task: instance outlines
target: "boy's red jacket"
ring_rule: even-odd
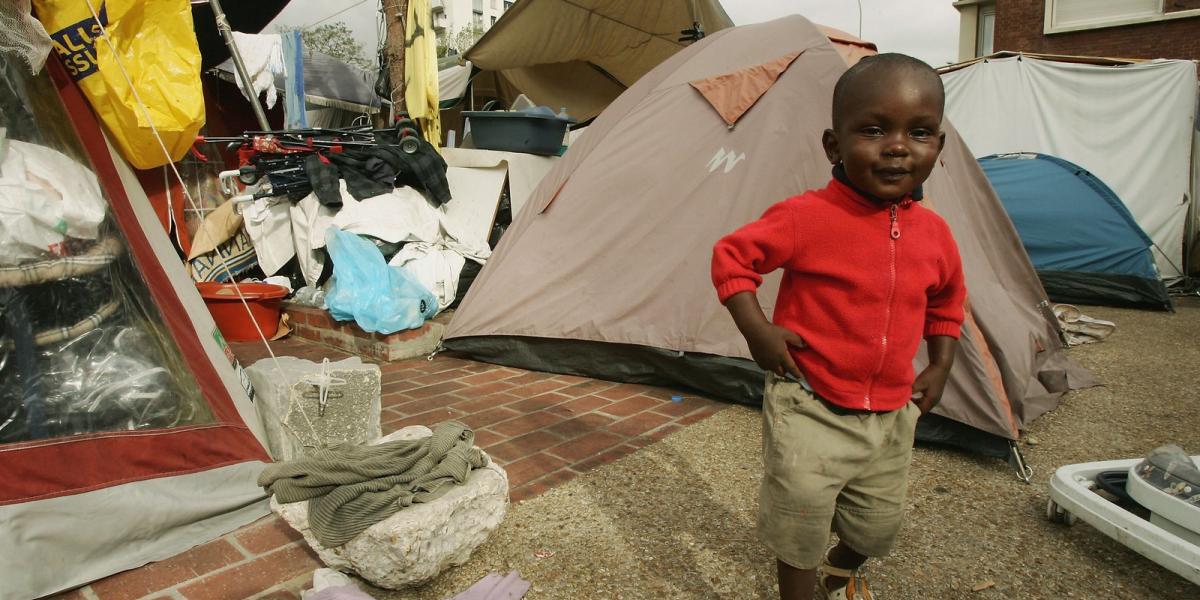
[[[835,178],[825,189],[810,191],[771,206],[763,216],[718,241],[713,251],[712,278],[722,304],[735,293],[757,290],[765,273],[785,269],[773,317],[774,324],[793,330],[805,340],[807,346],[790,352],[815,392],[834,404],[847,408],[886,411],[902,408],[910,399],[914,373],[912,362],[923,336],[959,337],[964,315],[965,290],[959,253],[948,226],[938,215],[909,199],[888,207],[874,204]]]

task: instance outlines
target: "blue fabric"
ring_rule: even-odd
[[[285,129],[308,129],[305,107],[305,92],[303,47],[300,30],[292,30],[281,34],[284,59],[287,72],[284,91],[285,107]]]
[[[1152,242],[1137,224],[1125,205],[1107,185],[1079,166],[1052,156],[1038,154],[991,155],[978,160],[1014,224],[1036,270],[1043,271],[1068,271],[1130,275],[1158,281],[1150,249]]]

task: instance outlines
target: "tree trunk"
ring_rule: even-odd
[[[386,42],[386,53],[388,61],[391,92],[391,99],[393,103],[393,114],[397,115],[405,110],[404,99],[406,22],[408,0],[383,0],[383,9],[387,35]]]

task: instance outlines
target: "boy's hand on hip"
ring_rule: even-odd
[[[922,415],[927,413],[940,402],[949,374],[949,368],[944,366],[930,365],[917,376],[912,387],[912,400],[918,407]]]
[[[766,319],[754,293],[750,292],[740,292],[726,299],[725,305],[746,341],[754,361],[763,369],[781,377],[790,374],[799,379],[803,376],[790,354],[789,347],[803,348],[806,344],[799,335],[788,329],[775,325]]]
[[[755,361],[760,367],[781,377],[790,374],[797,378],[803,378],[802,374],[791,355],[789,347],[801,348],[805,347],[805,343],[799,335],[789,329],[772,324],[767,321],[760,325],[744,332],[751,354]]]
[[[953,364],[958,343],[957,339],[946,336],[931,336],[926,338],[930,363],[916,378],[912,387],[913,401],[918,407],[923,415],[927,413],[940,402],[950,372]]]

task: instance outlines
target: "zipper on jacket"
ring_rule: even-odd
[[[896,204],[891,204],[889,208],[890,225],[889,234],[890,266],[889,271],[890,279],[885,314],[885,325],[881,341],[880,359],[874,372],[869,382],[867,394],[865,398],[867,410],[871,410],[871,396],[875,379],[882,370],[885,362],[888,343],[887,335],[890,328],[891,312],[897,277],[896,252],[896,244],[901,234],[899,224]]]

